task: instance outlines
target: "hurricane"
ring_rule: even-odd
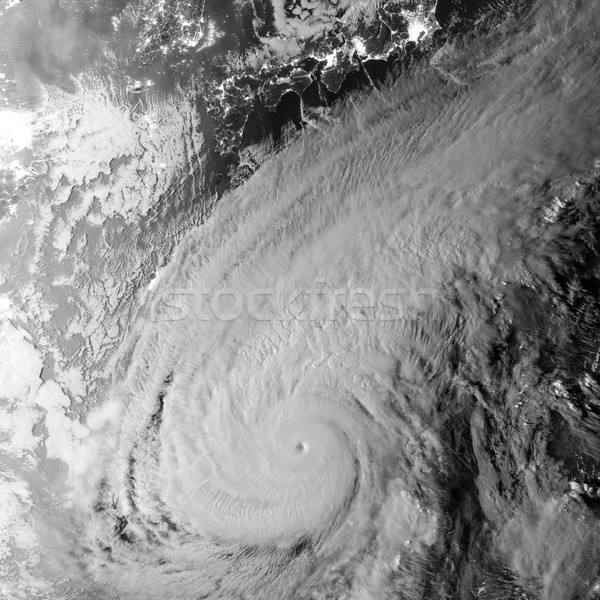
[[[106,360],[111,376],[94,401],[71,405],[73,450],[66,468],[47,466],[27,480],[40,496],[27,501],[37,559],[28,567],[40,583],[5,588],[7,597],[61,600],[341,600],[509,598],[566,600],[600,598],[600,349],[600,262],[600,127],[597,83],[600,75],[600,17],[593,1],[531,2],[518,16],[494,20],[405,70],[392,82],[342,98],[336,117],[303,132],[267,159],[243,184],[224,193],[207,219],[188,228],[139,298],[123,335]],[[57,392],[45,381],[37,404],[55,416]]]

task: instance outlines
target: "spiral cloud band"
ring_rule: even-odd
[[[507,48],[491,34],[469,50],[473,63],[498,65],[483,85],[457,49],[386,90],[375,92],[324,132],[307,134],[264,166],[243,186],[226,196],[208,221],[188,235],[157,279],[115,362],[115,382],[106,405],[88,419],[94,458],[89,469],[74,479],[75,499],[69,515],[47,527],[48,544],[71,549],[48,563],[51,574],[79,572],[77,598],[233,600],[433,598],[467,597],[468,586],[495,577],[505,597],[527,585],[550,598],[565,598],[591,586],[555,557],[574,547],[545,536],[545,546],[531,545],[554,527],[585,522],[589,514],[564,511],[557,480],[537,480],[531,465],[546,458],[534,425],[548,418],[544,410],[515,413],[515,406],[549,405],[540,371],[523,351],[536,332],[516,343],[510,326],[523,321],[534,294],[553,294],[549,271],[571,260],[556,241],[565,231],[544,215],[552,205],[546,191],[570,185],[573,172],[592,178],[600,143],[591,84],[598,77],[599,61],[581,56],[577,42],[584,36],[597,51],[597,12],[590,6],[585,20],[572,22],[553,1],[538,5],[536,19],[562,35],[560,49],[541,28],[521,29],[521,57],[506,58]],[[228,289],[269,314],[277,301],[276,318],[258,319],[242,310],[235,318],[191,318],[203,313],[205,292]],[[351,291],[362,289],[376,297],[391,289],[404,297],[402,318],[355,318],[361,309],[350,305]],[[323,296],[341,290],[334,308],[303,318],[302,292],[317,286]],[[501,459],[508,461],[523,491],[501,498],[510,485],[494,469]],[[599,557],[592,520],[587,535],[575,524],[582,555]],[[165,297],[185,293],[188,311],[165,319]],[[454,552],[462,544],[469,556],[487,552],[477,568],[464,566]],[[511,443],[493,423],[499,414],[514,415]],[[420,303],[415,288],[425,291],[428,302]],[[258,292],[278,289],[278,298]]]

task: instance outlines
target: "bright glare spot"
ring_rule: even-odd
[[[366,47],[363,41],[359,38],[353,38],[352,42],[356,51],[359,55],[365,55],[366,53]]]
[[[0,113],[0,145],[19,148],[31,146],[33,133],[30,114],[8,110],[2,110]]]
[[[417,42],[422,35],[427,33],[427,29],[424,24],[416,20],[411,22],[408,29],[409,41]]]

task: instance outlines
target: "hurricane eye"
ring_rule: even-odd
[[[296,443],[295,449],[298,454],[302,455],[306,455],[309,451],[309,444],[303,441],[300,441]]]

